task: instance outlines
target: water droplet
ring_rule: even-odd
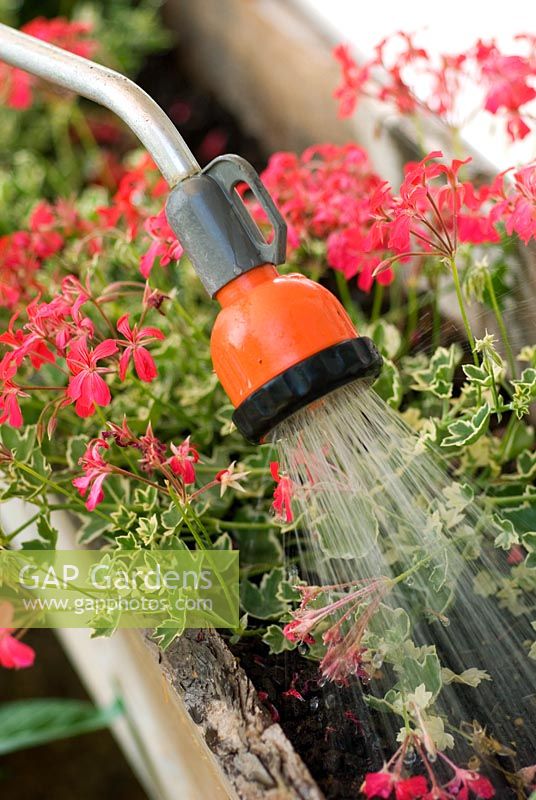
[[[296,581],[297,580],[299,575],[297,567],[295,564],[291,565],[287,568],[287,580],[292,583]]]
[[[428,760],[433,763],[437,760],[437,756],[436,753],[429,753],[428,756]]]
[[[299,655],[303,655],[307,654],[308,650],[308,646],[304,643],[300,643],[297,648]]]
[[[448,617],[444,616],[443,615],[440,619],[441,623],[444,627],[449,627],[450,623],[450,619]]]
[[[381,654],[377,653],[373,656],[372,661],[372,665],[375,669],[379,669],[382,667],[383,663],[383,658]]]
[[[316,711],[317,710],[319,706],[319,702],[320,702],[318,697],[312,697],[309,702],[309,706],[312,711]]]
[[[326,707],[326,708],[330,709],[334,707],[336,705],[337,699],[336,695],[332,693],[330,693],[325,695],[324,699],[324,703]]]
[[[328,679],[325,677],[321,677],[318,681],[318,686],[321,688],[325,686],[328,682]]]
[[[417,755],[413,747],[409,747],[407,750],[403,760],[404,765],[407,767],[411,767],[414,763],[416,761]]]
[[[404,581],[405,584],[409,586],[413,586],[414,584],[414,577],[413,575],[409,575]]]

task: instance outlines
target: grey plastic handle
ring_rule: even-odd
[[[244,159],[237,155],[226,154],[215,159],[202,171],[217,183],[232,204],[235,211],[239,217],[245,231],[252,244],[256,249],[262,262],[274,264],[280,264],[284,263],[286,256],[287,227],[285,222],[266,188],[253,167]],[[273,242],[268,242],[264,237],[242,201],[239,195],[235,190],[237,185],[245,182],[265,212],[274,232]]]

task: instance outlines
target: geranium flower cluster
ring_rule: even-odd
[[[23,421],[19,400],[34,392],[51,392],[51,400],[44,405],[40,424],[44,425],[44,416],[48,414],[47,428],[50,436],[55,427],[59,410],[73,403],[77,415],[84,418],[94,414],[97,406],[106,407],[111,401],[110,386],[104,377],[115,373],[121,382],[125,380],[130,362],[141,381],[150,382],[156,377],[157,369],[153,357],[147,348],[163,339],[164,335],[159,328],[144,325],[143,320],[154,304],[154,293],[146,288],[143,296],[140,323],[131,324],[127,313],[114,324],[108,317],[103,306],[110,295],[93,296],[89,283],[83,286],[75,275],[63,278],[60,290],[49,303],[36,299],[29,304],[25,315],[19,312],[13,314],[8,330],[0,336],[0,343],[6,347],[0,362],[0,422],[20,427]],[[55,367],[59,382],[53,385],[37,376],[44,364]],[[89,315],[90,306],[98,311],[100,328]],[[141,296],[144,288],[142,283],[136,286]],[[114,288],[120,291],[122,285],[116,284]]]
[[[188,437],[178,445],[170,442],[169,447],[155,435],[149,422],[145,433],[139,435],[135,434],[124,419],[121,426],[108,422],[108,428],[89,443],[84,454],[79,461],[84,474],[74,479],[72,483],[82,496],[86,498],[86,507],[91,512],[104,498],[103,484],[107,476],[117,474],[154,486],[163,493],[170,494],[166,487],[149,479],[147,475],[160,475],[168,485],[172,487],[182,501],[193,500],[212,488],[219,487],[221,495],[229,488],[243,492],[241,481],[247,477],[248,471],[237,471],[235,461],[224,469],[217,472],[213,479],[195,490],[191,489],[196,480],[196,465],[200,459],[200,454]],[[131,448],[136,451],[140,473],[136,473],[115,465],[105,457],[111,454],[111,444],[121,448]]]
[[[20,28],[22,32],[86,58],[91,58],[98,49],[98,43],[89,37],[93,27],[90,22],[70,21],[61,17],[50,19],[40,17],[32,20]],[[35,98],[35,90],[39,83],[39,79],[17,68],[12,67],[0,62],[0,99],[11,108],[22,110],[30,108]]]
[[[440,750],[436,755],[453,775],[447,782],[441,782],[436,775],[431,760],[417,735],[411,731],[407,736],[397,751],[381,771],[366,774],[361,790],[368,800],[375,798],[395,798],[395,800],[467,800],[480,798],[487,800],[495,796],[495,789],[489,780],[476,771],[459,767]],[[404,766],[404,760],[410,748],[416,752],[425,770],[426,775],[406,776]]]
[[[320,665],[320,670],[325,679],[345,684],[352,675],[368,681],[374,668],[366,648],[362,646],[362,639],[368,625],[378,609],[382,600],[390,590],[389,578],[381,577],[374,579],[357,581],[345,584],[325,586],[295,586],[301,595],[301,603],[297,610],[292,613],[293,618],[283,629],[284,636],[290,641],[305,644],[314,644],[316,640],[313,635],[318,627],[322,625],[321,641],[327,648]],[[316,602],[324,595],[329,597],[334,594],[337,598],[322,605]]]
[[[358,286],[368,292],[373,284],[372,272],[382,258],[383,250],[377,254],[365,245],[373,220],[370,211],[370,197],[383,186],[383,181],[371,168],[366,152],[359,146],[352,144],[341,146],[326,144],[308,148],[301,156],[284,152],[274,154],[261,176],[288,223],[288,244],[290,252],[314,239],[326,241],[328,264],[343,272],[348,279],[357,276]],[[264,219],[262,210],[254,202],[251,209],[260,221]],[[392,281],[392,275],[385,271],[379,279],[384,285]]]
[[[387,184],[383,185],[370,200],[370,213],[375,218],[366,246],[377,249],[383,247],[392,253],[376,267],[375,274],[389,268],[394,261],[406,260],[412,256],[429,255],[448,261],[455,257],[459,243],[481,244],[498,242],[500,238],[490,219],[486,207],[492,196],[492,190],[486,186],[477,189],[469,182],[462,182],[459,178],[459,172],[468,161],[453,160],[449,166],[437,160],[442,157],[441,151],[433,151],[419,162],[406,164],[405,175],[397,195],[392,194]]]
[[[522,52],[503,53],[494,39],[488,41],[478,40],[473,46],[462,52],[434,55],[415,43],[413,34],[399,32],[379,42],[371,58],[357,64],[346,45],[340,45],[333,52],[341,67],[341,83],[334,93],[339,102],[339,114],[344,117],[352,115],[362,97],[368,97],[393,105],[399,114],[413,114],[424,111],[441,117],[453,128],[460,129],[477,110],[481,109],[504,120],[507,133],[512,140],[522,139],[530,133],[533,117],[529,105],[536,97],[536,59],[534,55],[534,36],[522,35],[515,37],[517,48]],[[480,99],[474,102],[475,95]]]
[[[470,160],[453,160],[449,166],[438,161],[443,155],[441,151],[433,151],[419,162],[407,164],[398,195],[392,195],[386,183],[371,200],[370,209],[376,220],[371,228],[369,245],[374,248],[382,241],[391,252],[376,268],[375,274],[389,268],[394,261],[404,260],[412,256],[431,255],[450,262],[455,258],[459,243],[486,245],[499,243],[503,227],[508,235],[516,234],[526,243],[536,236],[536,164],[526,166],[513,173],[513,182],[506,186],[506,172],[502,173],[490,184],[475,187],[470,181],[460,179],[460,171]]]
[[[43,289],[40,284],[40,270],[47,260],[61,255],[67,250],[74,247],[79,255],[97,256],[104,250],[110,240],[121,240],[138,244],[141,251],[140,272],[147,278],[156,260],[163,266],[180,257],[183,250],[167,223],[163,211],[154,214],[153,209],[167,191],[167,187],[149,156],[144,155],[132,168],[123,171],[118,186],[109,203],[98,208],[96,212],[82,216],[75,203],[60,198],[52,204],[42,201],[37,204],[30,216],[27,228],[0,237],[0,305],[13,309],[24,306]]]
[[[371,169],[365,152],[356,145],[322,145],[305,150],[301,157],[290,153],[276,153],[261,176],[289,224],[289,247],[291,251],[316,239],[326,241],[328,264],[350,278],[356,277],[360,288],[369,292],[375,278],[385,285],[393,280],[392,263],[418,256],[427,255],[449,260],[455,257],[459,244],[497,244],[504,229],[510,235],[515,232],[525,243],[536,234],[536,165],[529,165],[514,173],[512,181],[507,182],[506,173],[502,173],[492,183],[476,186],[460,173],[468,161],[454,160],[448,165],[441,162],[441,151],[431,152],[419,162],[406,164],[404,178],[397,194]],[[253,203],[252,208],[259,221],[263,220],[262,211]]]

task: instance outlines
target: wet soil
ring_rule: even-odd
[[[365,772],[381,768],[383,761],[381,743],[373,727],[370,712],[364,701],[359,686],[339,687],[322,686],[319,682],[318,665],[301,656],[297,651],[268,656],[266,647],[259,639],[248,639],[230,647],[239,659],[274,721],[278,721],[328,800],[356,800]]]

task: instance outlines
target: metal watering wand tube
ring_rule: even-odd
[[[235,408],[233,420],[245,438],[258,443],[282,420],[342,385],[360,378],[375,378],[383,361],[372,340],[359,336],[342,305],[326,288],[300,274],[280,275],[274,266],[286,260],[286,224],[252,165],[237,155],[223,155],[202,169],[167,115],[140,87],[122,75],[103,66],[0,24],[0,60],[101,104],[117,114],[139,138],[153,158],[171,188],[166,205],[166,217],[208,293],[222,305],[211,335],[211,354],[217,376]],[[243,182],[248,186],[273,229],[272,241],[266,241],[235,188]]]
[[[132,81],[115,71],[0,23],[0,60],[89,99],[108,108],[120,117],[134,132],[150,153],[167,182],[173,186],[183,179],[200,171],[200,166],[170,119],[150,96]]]
[[[170,119],[152,98],[136,84],[121,74],[96,63],[4,25],[0,23],[0,60],[96,102],[117,114],[131,129],[145,146],[172,189],[166,211],[169,223],[179,238],[209,294],[214,297],[220,288],[246,271],[264,263],[279,264],[284,260],[286,247],[286,225],[255,171],[245,160],[231,154],[216,159],[203,170]],[[236,184],[247,182],[274,227],[273,243],[266,242],[235,191]]]

